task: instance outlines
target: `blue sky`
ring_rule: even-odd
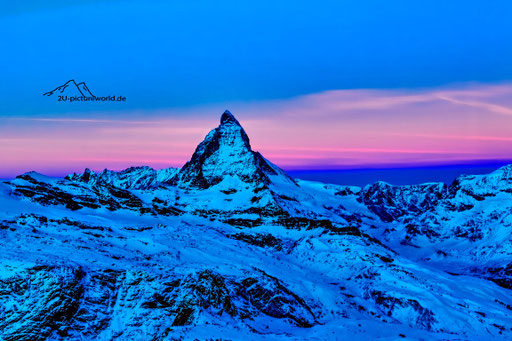
[[[37,115],[67,111],[71,109],[45,100],[38,95],[72,78],[86,82],[94,92],[104,94],[122,94],[128,97],[128,103],[103,105],[101,109],[118,110],[185,107],[202,104],[286,98],[333,89],[378,88],[417,88],[465,82],[496,82],[510,80],[512,76],[512,1],[263,1],[253,2],[227,1],[41,1],[27,0],[2,5],[0,20],[2,80],[0,84],[0,115]],[[75,104],[72,110],[90,110]]]
[[[505,163],[512,159],[512,1],[264,1],[187,1],[25,0],[0,3],[1,68],[0,95],[0,176],[12,176],[30,170],[60,175],[88,167],[98,170],[105,168],[118,169],[138,165],[148,165],[158,168],[183,165],[209,130],[217,125],[220,114],[230,108],[247,130],[255,149],[285,169],[335,169],[412,167],[496,162]],[[120,103],[63,103],[41,95],[70,80],[85,81],[95,96],[124,95],[128,101]]]

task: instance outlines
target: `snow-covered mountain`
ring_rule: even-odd
[[[392,339],[455,340],[512,339],[512,216],[512,166],[504,167],[489,175],[461,176],[449,185],[438,183],[410,186],[394,186],[381,182],[364,187],[340,186],[294,179],[251,148],[246,132],[230,112],[222,114],[220,125],[209,133],[182,169],[155,170],[149,167],[133,167],[120,172],[105,170],[99,173],[88,170],[59,179],[31,172],[0,184],[0,340],[274,340],[278,339],[299,340]]]
[[[440,183],[397,187],[381,183],[365,187],[360,200],[383,220],[389,223],[373,233],[381,240],[403,254],[407,254],[414,259],[430,263],[451,273],[472,275],[487,278],[506,288],[512,289],[512,208],[512,165],[507,165],[487,175],[461,175],[449,186]]]
[[[272,183],[271,177],[278,177],[293,184],[294,181],[282,170],[267,160],[260,153],[252,151],[248,136],[240,124],[232,114],[227,110],[222,114],[219,127],[212,130],[198,146],[190,161],[186,163],[177,175],[174,181],[176,185],[184,187],[207,188],[218,184],[228,178],[235,178],[241,182],[256,185],[268,185]]]

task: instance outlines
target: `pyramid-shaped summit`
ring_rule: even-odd
[[[258,152],[254,152],[251,148],[249,138],[237,119],[227,110],[221,116],[219,126],[208,133],[203,142],[198,145],[190,161],[184,165],[173,181],[176,185],[181,186],[200,188],[204,189],[217,184],[227,177],[236,177],[244,182],[257,184],[261,183],[270,184],[272,177],[277,176],[293,183],[294,181],[282,170],[267,160]]]

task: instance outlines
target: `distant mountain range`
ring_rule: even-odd
[[[488,175],[460,176],[452,184],[436,183],[408,186],[395,186],[382,182],[362,187],[333,185],[294,179],[251,148],[249,137],[234,116],[228,110],[221,116],[220,125],[208,134],[184,167],[155,170],[149,167],[132,167],[120,172],[90,170],[61,179],[30,172],[0,184],[0,340],[61,340],[65,339],[110,340],[379,340],[476,340],[512,339],[512,166],[505,166]]]
[[[75,95],[79,95],[89,97],[95,97],[84,82],[76,83],[73,79],[68,81],[62,85],[54,89],[43,94],[43,96],[50,96],[56,93],[58,94]]]

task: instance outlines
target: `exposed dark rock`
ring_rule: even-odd
[[[262,225],[263,221],[259,218],[255,219],[235,218],[230,218],[223,221],[223,222],[234,226],[247,227],[254,227]]]
[[[433,313],[430,309],[424,308],[417,300],[409,298],[401,298],[393,297],[379,291],[373,291],[371,295],[375,300],[375,302],[385,314],[391,317],[395,314],[403,314],[403,310],[407,311],[410,319],[409,325],[412,327],[419,327],[428,330],[434,330],[434,325],[437,321]]]
[[[253,234],[255,235],[244,233],[238,233],[229,236],[235,239],[240,240],[255,246],[271,248],[279,251],[283,250],[283,241],[277,238],[270,234]]]
[[[43,266],[38,266],[10,278],[0,280],[0,301],[15,303],[19,308],[12,312],[12,305],[0,304],[0,314],[5,317],[0,322],[0,338],[7,341],[22,340],[32,341],[37,340],[45,340],[54,332],[64,336],[67,332],[70,321],[79,309],[84,289],[81,282],[84,274],[80,268]]]
[[[409,215],[417,215],[433,208],[447,193],[447,186],[443,184],[429,184],[406,186],[395,186],[382,182],[367,186],[360,192],[358,200],[363,203],[384,222],[391,222],[406,214]]]
[[[311,229],[320,228],[331,229],[333,226],[331,221],[324,219],[312,219],[304,217],[293,217],[287,216],[289,217],[278,217],[275,221],[276,224],[281,225],[287,228],[294,229],[303,229],[301,228]]]
[[[91,188],[86,185],[76,184],[61,179],[61,185],[71,187],[70,191],[76,188],[81,194],[71,194],[58,187],[45,182],[39,181],[29,173],[19,176],[17,179],[25,180],[28,184],[20,184],[12,182],[7,183],[14,188],[12,194],[22,196],[43,205],[61,205],[71,210],[78,210],[84,208],[90,208],[95,209],[104,207],[111,211],[122,209],[134,210],[144,214],[174,215],[178,215],[184,212],[170,205],[162,204],[154,201],[152,206],[146,205],[140,198],[128,190],[116,187],[106,183],[95,183]]]

